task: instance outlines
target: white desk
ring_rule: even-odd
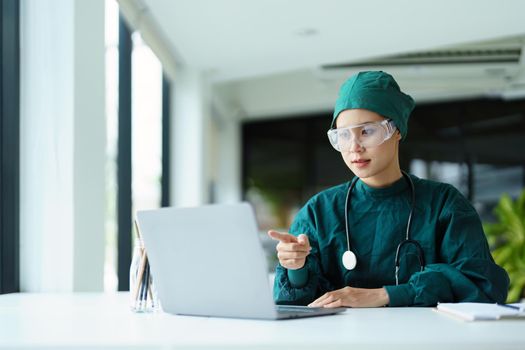
[[[0,348],[77,348],[164,349],[231,348],[278,349],[401,349],[405,350],[412,349],[492,349],[525,349],[525,320],[509,320],[474,322],[465,322],[436,312],[429,308],[403,308],[349,309],[345,314],[296,320],[276,321],[263,321],[177,316],[163,313],[147,314],[135,314],[128,310],[128,293],[112,294],[10,294],[0,296]]]

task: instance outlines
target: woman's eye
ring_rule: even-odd
[[[345,139],[345,140],[349,138],[349,131],[347,130],[343,130],[345,131],[341,131],[339,134],[339,136],[341,139]]]
[[[364,136],[370,136],[374,134],[376,130],[373,128],[363,128],[361,134]]]

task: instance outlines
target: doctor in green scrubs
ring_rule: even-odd
[[[478,214],[465,197],[451,185],[422,179],[402,172],[399,163],[399,143],[407,136],[407,122],[414,105],[413,99],[402,92],[392,76],[382,71],[368,71],[353,75],[341,87],[328,137],[335,149],[340,152],[345,163],[355,176],[353,180],[325,190],[312,197],[298,213],[288,232],[268,231],[269,236],[279,241],[277,246],[278,264],[275,277],[274,298],[277,303],[329,307],[432,306],[440,302],[505,302],[509,281],[507,273],[495,263],[491,255]],[[400,246],[408,238],[412,243]]]

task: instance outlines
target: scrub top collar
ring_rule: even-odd
[[[360,178],[355,185],[355,190],[359,193],[364,193],[365,195],[369,195],[375,198],[381,198],[394,196],[403,192],[407,190],[409,186],[406,179],[402,175],[402,177],[391,185],[387,187],[381,188],[377,188],[371,187],[363,182]]]

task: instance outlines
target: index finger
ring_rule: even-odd
[[[278,244],[280,246],[282,250],[289,251],[300,251],[307,252],[311,251],[312,248],[303,244],[297,243],[286,243],[282,242]]]
[[[297,239],[295,236],[288,233],[285,233],[273,230],[268,230],[268,234],[272,239],[282,241],[280,242],[287,243],[297,243]]]

